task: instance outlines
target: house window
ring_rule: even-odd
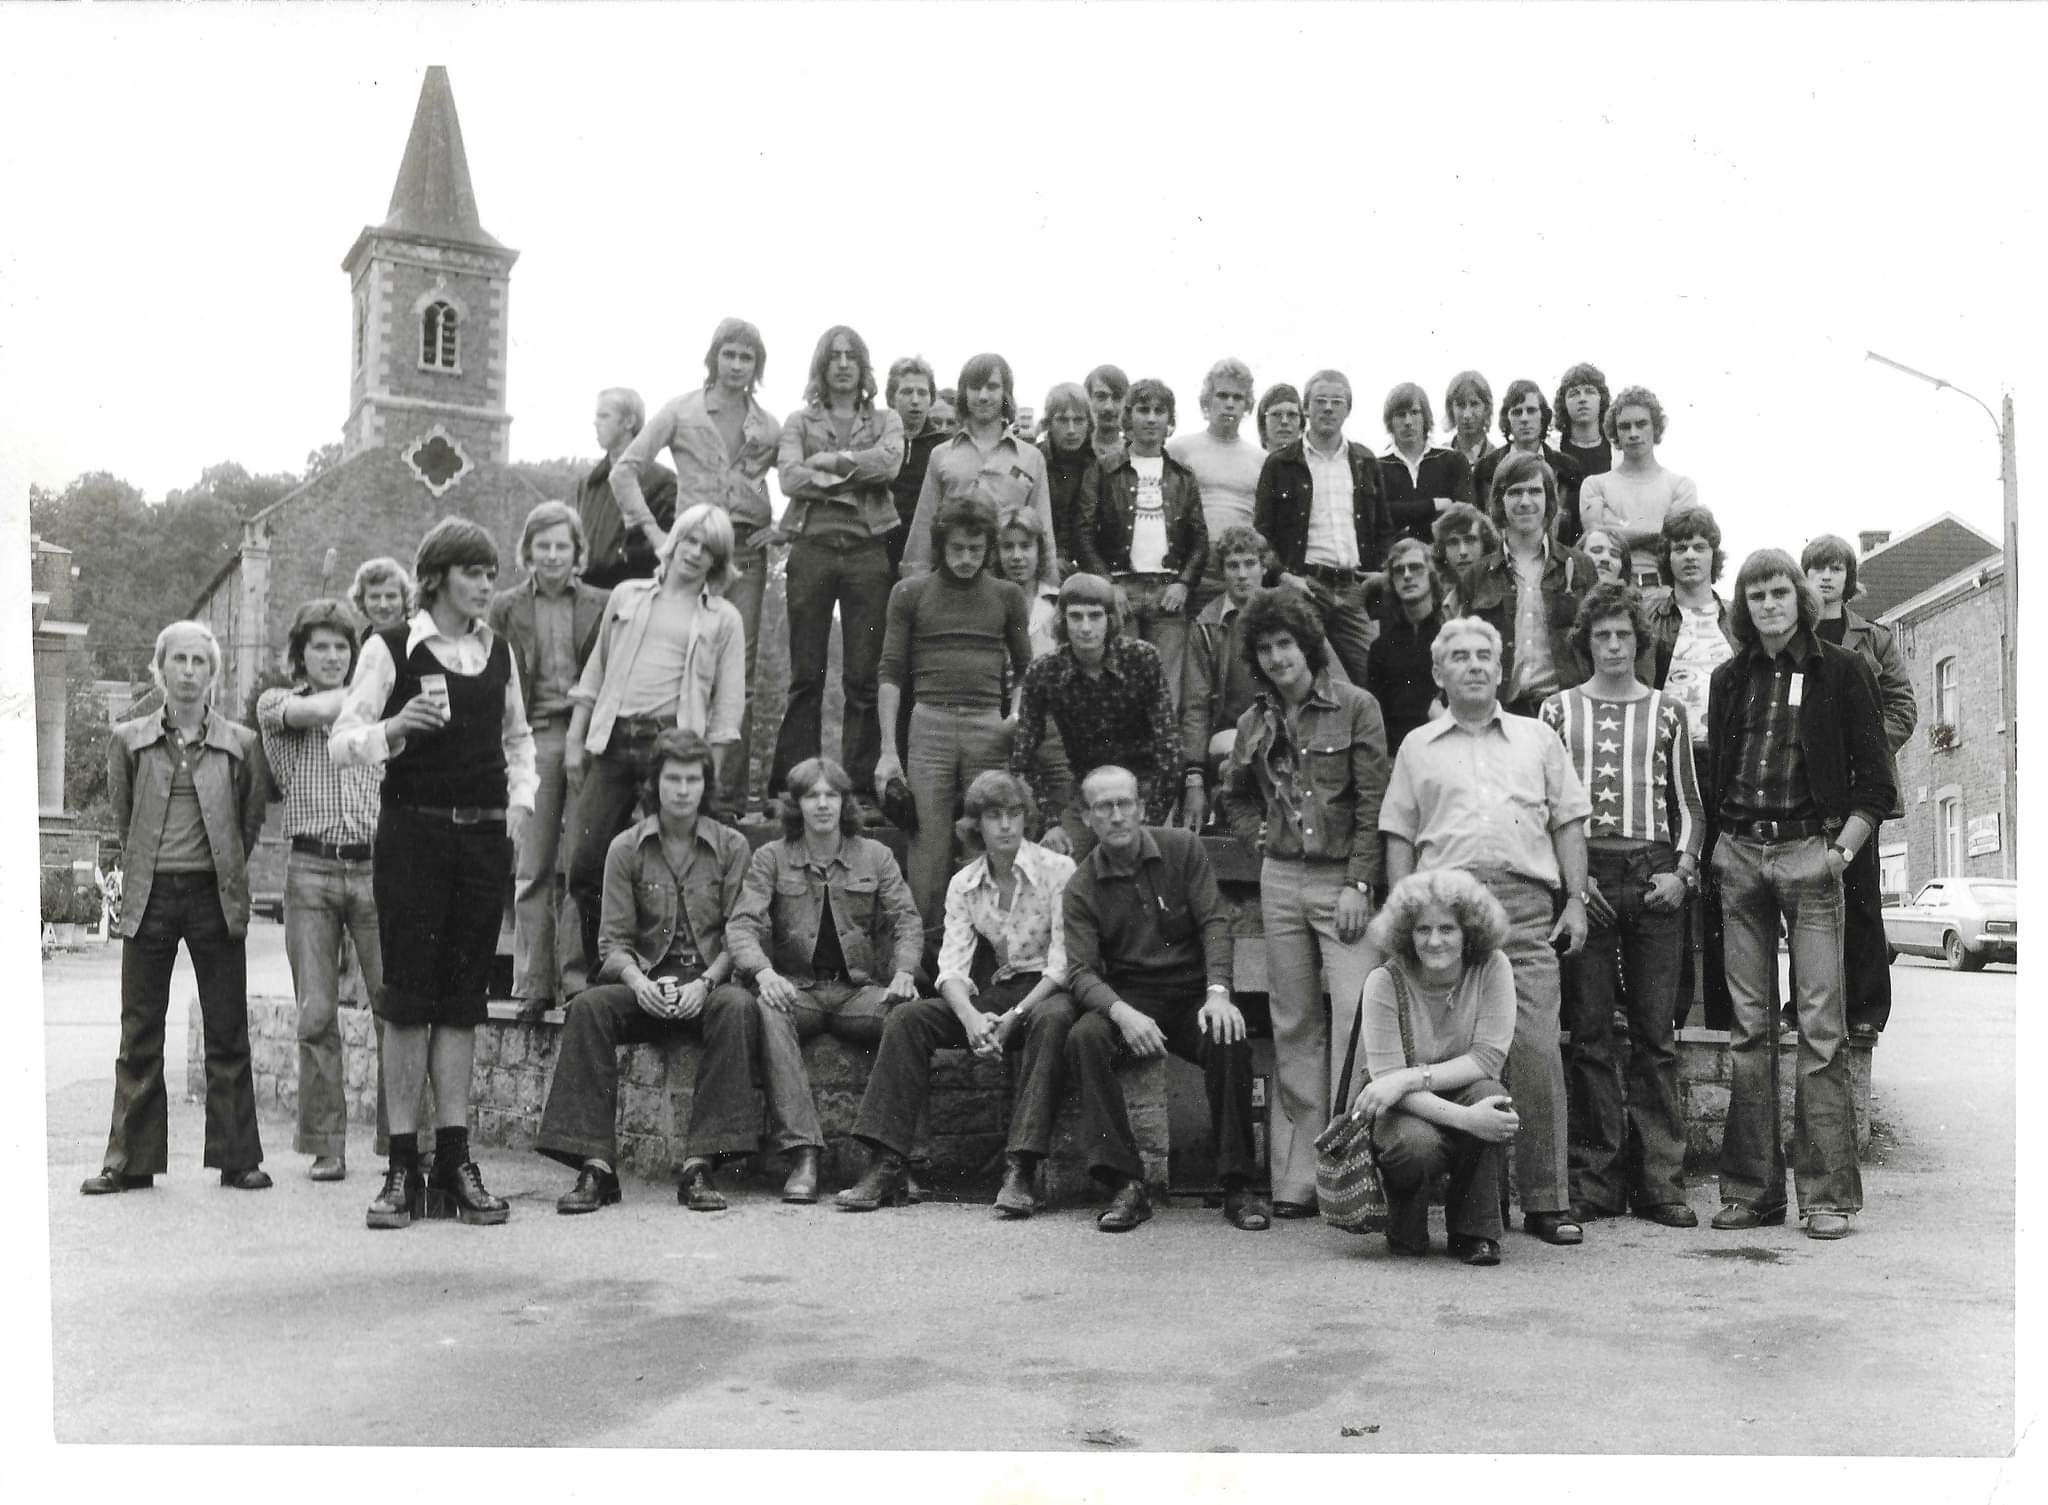
[[[420,365],[427,368],[453,371],[458,369],[458,350],[457,311],[448,302],[437,301],[427,305],[422,318]]]
[[[1941,876],[1960,875],[1963,871],[1964,857],[1962,803],[1959,795],[1941,798],[1937,807],[1937,859]]]
[[[1960,666],[1958,656],[1950,655],[1936,661],[1934,677],[1934,719],[1960,733]]]

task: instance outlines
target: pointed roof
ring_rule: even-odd
[[[2002,552],[1998,541],[1952,513],[1945,512],[1897,536],[1864,556],[1857,566],[1857,578],[1862,590],[1851,606],[1858,614],[1874,621],[1954,575]]]
[[[435,65],[427,68],[416,111],[383,230],[497,249],[502,246],[481,227],[451,86],[445,66]]]

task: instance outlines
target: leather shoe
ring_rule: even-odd
[[[1523,1228],[1527,1232],[1549,1244],[1560,1246],[1576,1246],[1583,1242],[1583,1230],[1579,1222],[1568,1212],[1525,1212],[1523,1219]]]
[[[1880,1040],[1881,1032],[1876,1026],[1865,1022],[1851,1026],[1848,1038],[1852,1044],[1875,1047]]]
[[[715,1185],[715,1165],[708,1159],[694,1158],[686,1161],[680,1172],[677,1188],[677,1202],[692,1211],[709,1212],[727,1210],[728,1201]]]
[[[434,1219],[454,1218],[471,1226],[497,1226],[509,1221],[509,1203],[485,1190],[476,1162],[468,1161],[445,1170],[438,1162],[427,1179],[425,1204],[427,1217]]]
[[[366,1215],[366,1226],[371,1229],[401,1229],[409,1226],[414,1219],[424,1216],[424,1181],[417,1170],[407,1171],[394,1166],[387,1166],[382,1186],[369,1205]]]
[[[1478,1267],[1498,1266],[1501,1259],[1500,1245],[1496,1240],[1481,1236],[1453,1235],[1449,1243],[1449,1252],[1467,1265]]]
[[[1128,1232],[1151,1218],[1152,1212],[1148,1194],[1142,1181],[1134,1178],[1123,1183],[1116,1191],[1110,1204],[1097,1218],[1097,1230],[1115,1233]]]
[[[819,1175],[819,1150],[815,1147],[802,1147],[792,1152],[791,1168],[782,1190],[782,1200],[787,1203],[812,1204],[818,1200]]]
[[[1006,1153],[1004,1178],[994,1203],[997,1212],[1004,1217],[1018,1219],[1030,1217],[1038,1208],[1034,1188],[1034,1159],[1030,1155]]]
[[[1777,1226],[1785,1223],[1786,1209],[1782,1203],[1769,1208],[1759,1209],[1747,1203],[1731,1201],[1725,1202],[1711,1220],[1711,1228],[1721,1231],[1742,1231],[1767,1226]]]
[[[1695,1212],[1688,1204],[1681,1202],[1666,1202],[1639,1206],[1632,1211],[1635,1217],[1673,1228],[1696,1228],[1699,1221]]]
[[[622,1200],[622,1189],[615,1173],[587,1163],[580,1168],[577,1181],[572,1189],[557,1199],[557,1214],[570,1215],[592,1213],[605,1206],[617,1204]]]
[[[843,1211],[868,1212],[884,1206],[902,1205],[907,1202],[907,1170],[901,1157],[889,1152],[877,1152],[859,1181],[838,1193],[834,1201]]]
[[[1810,1239],[1835,1240],[1846,1237],[1850,1231],[1850,1215],[1834,1212],[1813,1212],[1806,1215],[1806,1234]]]
[[[344,1180],[346,1175],[345,1158],[340,1155],[321,1155],[314,1158],[308,1173],[310,1180],[317,1182],[339,1182]]]
[[[80,1191],[83,1195],[104,1195],[139,1189],[148,1189],[153,1186],[153,1174],[131,1174],[103,1168],[99,1173],[87,1179],[81,1184]]]
[[[1396,1254],[1413,1257],[1426,1256],[1430,1251],[1430,1244],[1426,1234],[1419,1241],[1403,1237],[1390,1228],[1385,1233],[1386,1242],[1390,1250]]]
[[[1299,1220],[1312,1219],[1318,1216],[1318,1204],[1312,1199],[1307,1202],[1298,1202],[1276,1199],[1271,1203],[1271,1212],[1275,1218],[1285,1220]]]
[[[905,1166],[905,1201],[911,1205],[919,1205],[930,1199],[930,1191],[924,1180],[920,1178],[920,1164],[906,1161]],[[925,1162],[921,1168],[929,1174],[929,1163]]]
[[[1266,1198],[1248,1187],[1239,1186],[1226,1188],[1222,1215],[1236,1228],[1246,1231],[1262,1231],[1269,1228],[1271,1219],[1270,1209]]]
[[[273,1185],[273,1179],[258,1166],[235,1171],[223,1170],[220,1174],[220,1184],[226,1188],[249,1191],[269,1190]]]

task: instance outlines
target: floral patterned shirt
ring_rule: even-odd
[[[1067,977],[1062,908],[1065,886],[1076,865],[1071,859],[1026,840],[1014,860],[1018,883],[1010,907],[1005,909],[986,856],[976,857],[951,878],[947,888],[937,986],[953,980],[975,991],[969,976],[978,937],[989,940],[997,960],[994,982],[1037,972],[1062,985]]]
[[[1010,771],[1028,781],[1040,805],[1041,830],[1057,823],[1059,812],[1049,806],[1049,782],[1037,760],[1049,715],[1062,738],[1076,783],[1090,771],[1104,765],[1123,766],[1136,775],[1147,824],[1160,825],[1167,821],[1179,789],[1174,780],[1180,766],[1179,728],[1158,649],[1140,639],[1119,635],[1108,643],[1101,676],[1091,679],[1081,668],[1070,645],[1032,663],[1024,674],[1017,726],[1010,758]]]

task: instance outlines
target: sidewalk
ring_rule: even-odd
[[[2014,1444],[2013,1092],[1964,1075],[1972,1063],[2013,1057],[2015,974],[1898,969],[1898,1011],[1877,1063],[1879,1138],[1865,1167],[1867,1210],[1843,1244],[1811,1243],[1794,1227],[1736,1236],[1600,1221],[1575,1251],[1510,1233],[1500,1269],[1404,1259],[1314,1222],[1240,1234],[1200,1207],[1180,1202],[1128,1237],[1104,1237],[1078,1207],[1004,1225],[979,1207],[930,1205],[859,1216],[779,1204],[770,1185],[748,1188],[721,1217],[684,1213],[667,1185],[629,1180],[624,1206],[574,1220],[551,1211],[570,1176],[537,1156],[487,1152],[485,1174],[516,1210],[497,1230],[437,1223],[376,1235],[361,1226],[375,1171],[366,1135],[352,1142],[347,1183],[312,1185],[281,1121],[263,1124],[274,1191],[231,1194],[200,1171],[201,1109],[173,1097],[171,1173],[152,1192],[85,1200],[75,1188],[98,1165],[109,1090],[105,1072],[52,1071],[49,1182],[58,1440],[927,1449],[2004,1455]],[[1716,1203],[1705,1184],[1691,1195],[1703,1221]]]

